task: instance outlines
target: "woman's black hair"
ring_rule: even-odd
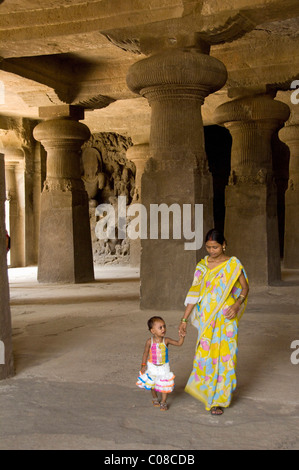
[[[224,236],[222,232],[216,229],[212,229],[208,231],[205,238],[205,242],[210,241],[215,241],[220,244],[226,243],[225,237]]]

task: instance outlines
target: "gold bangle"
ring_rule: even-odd
[[[239,294],[238,301],[240,298],[241,302],[241,305],[245,300],[245,296],[241,294],[240,296]]]
[[[188,323],[188,320],[184,318],[182,318],[181,321],[183,323]]]

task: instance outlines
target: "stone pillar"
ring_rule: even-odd
[[[34,150],[33,156],[34,160],[34,170],[33,174],[32,183],[33,219],[33,228],[34,236],[32,237],[34,240],[34,245],[32,248],[32,256],[34,260],[33,265],[38,264],[38,255],[39,237],[40,221],[40,217],[41,207],[40,209],[42,186],[43,182],[42,167],[42,159],[45,155],[45,151],[40,143],[36,143]]]
[[[0,268],[1,272],[0,281],[0,380],[5,379],[13,375],[14,375],[13,358],[12,346],[11,317],[9,301],[9,292],[6,256],[7,256],[6,247],[5,213],[5,185],[4,162],[4,155],[0,153]]]
[[[141,179],[144,172],[145,166],[147,161],[149,157],[149,143],[136,145],[131,146],[127,151],[126,155],[128,159],[134,163],[136,168],[135,181],[135,189],[132,204],[142,204],[141,183]],[[141,241],[139,237],[138,239],[134,240],[130,240],[130,265],[136,267],[140,265]]]
[[[202,253],[200,249],[186,249],[184,232],[180,238],[174,239],[171,229],[169,236],[164,240],[159,232],[158,239],[152,239],[150,229],[154,226],[150,214],[154,204],[158,205],[165,204],[169,210],[174,203],[180,209],[173,217],[174,223],[184,228],[182,222],[184,214],[190,209],[195,211],[195,204],[203,204],[204,222],[196,233],[199,240],[204,232],[213,226],[212,197],[212,178],[209,172],[204,146],[204,138],[201,108],[206,96],[219,89],[225,84],[227,77],[226,69],[221,62],[195,48],[165,50],[132,65],[126,78],[130,89],[148,99],[151,110],[150,156],[142,177],[142,202],[147,211],[148,229],[148,239],[142,239],[141,264],[141,307],[169,310],[175,308],[181,309],[188,289],[192,280],[195,266]],[[194,230],[194,212],[192,212],[192,226],[188,228]],[[172,218],[170,217],[170,228],[172,228]]]
[[[299,227],[298,223],[299,205],[299,124],[286,126],[279,131],[279,138],[288,145],[290,152],[289,175],[289,183],[288,188],[285,194],[285,224],[284,247],[284,258],[283,263],[285,268],[298,269],[299,267]]]
[[[5,167],[6,189],[6,194],[9,201],[9,231],[11,239],[10,262],[10,267],[19,267],[26,266],[25,233],[25,195],[24,154],[23,150],[16,148],[5,148]]]
[[[3,127],[6,127],[0,131],[0,149],[2,149],[5,156],[6,185],[7,195],[9,199],[9,212],[7,215],[7,228],[10,221],[11,237],[11,251],[9,254],[11,261],[10,266],[29,266],[37,263],[37,237],[35,216],[38,209],[34,192],[35,170],[34,148],[35,146],[32,137],[32,131],[34,123],[27,119],[15,119],[4,120]],[[40,194],[41,190],[39,184],[39,190],[38,199],[40,199]]]
[[[80,172],[80,153],[82,144],[89,138],[90,132],[87,126],[77,121],[83,119],[83,110],[68,106],[40,109],[41,118],[50,115],[55,118],[46,120],[36,126],[33,134],[35,139],[41,142],[47,153],[47,172],[41,199],[38,275],[39,282],[67,283],[86,282],[92,281],[94,277],[88,202],[88,198]],[[56,110],[58,117],[54,117]]]
[[[272,160],[271,139],[274,132],[278,130],[289,117],[289,107],[283,103],[275,100],[268,93],[235,99],[218,107],[215,114],[216,122],[228,128],[232,136],[231,165],[231,173],[225,196],[226,201],[225,232],[230,253],[240,258],[247,270],[251,284],[267,285],[273,281],[280,279],[280,257],[277,212],[277,198],[272,169]]]

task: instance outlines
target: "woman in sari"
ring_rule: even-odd
[[[187,295],[185,302],[186,308],[179,329],[180,334],[185,335],[189,315],[193,324],[198,330],[198,336],[192,372],[184,390],[204,403],[207,410],[214,415],[221,415],[224,408],[229,407],[236,384],[236,367],[238,324],[246,306],[249,288],[245,271],[239,260],[235,257],[225,256],[226,242],[222,233],[214,229],[208,232],[205,241],[208,255],[197,264],[192,285]]]

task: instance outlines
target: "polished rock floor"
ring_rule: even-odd
[[[237,369],[238,385],[232,404],[221,417],[212,417],[199,402],[184,392],[184,386],[191,370],[197,331],[190,325],[184,345],[180,348],[170,347],[170,365],[176,376],[176,388],[169,398],[169,410],[164,412],[152,407],[150,393],[139,389],[135,385],[145,342],[148,337],[146,322],[151,315],[158,313],[166,319],[168,337],[176,337],[181,311],[156,312],[139,309],[139,274],[137,269],[122,267],[96,268],[96,282],[77,285],[52,285],[38,284],[36,280],[36,268],[9,269],[14,356],[16,375],[0,383],[0,450],[29,449],[138,450],[142,449],[153,450],[274,449],[299,449],[299,365],[292,359],[299,357],[291,346],[292,342],[299,339],[299,271],[283,271],[283,281],[266,288],[251,288],[248,308],[240,324],[238,365]]]

